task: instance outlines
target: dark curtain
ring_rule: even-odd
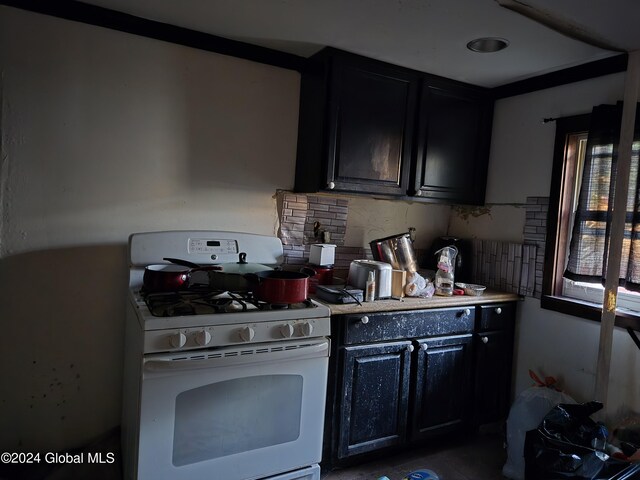
[[[614,192],[622,111],[622,103],[615,105],[601,105],[594,108],[591,115],[581,187],[571,240],[568,263],[564,276],[572,280],[603,283],[606,273]],[[627,289],[640,291],[640,200],[638,188],[638,152],[640,148],[640,107],[636,112],[636,118],[627,203],[627,209],[619,284]]]

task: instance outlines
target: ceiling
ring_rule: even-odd
[[[620,53],[599,48],[568,37],[500,5],[494,0],[180,0],[85,0],[84,2],[145,18],[307,57],[327,45],[406,67],[482,86],[493,87],[605,58]],[[526,0],[527,4],[592,35],[597,36],[625,51],[640,50],[640,0]],[[465,46],[472,39],[488,36],[505,38],[511,43],[507,49],[493,53],[472,53]]]

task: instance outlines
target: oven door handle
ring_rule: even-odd
[[[220,352],[209,352],[205,354],[180,357],[173,355],[159,358],[155,357],[144,361],[144,371],[149,373],[158,372],[171,372],[248,364],[283,361],[298,359],[329,356],[329,339],[317,343],[298,347],[293,349],[267,348],[256,347],[249,349],[228,350]]]

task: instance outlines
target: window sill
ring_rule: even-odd
[[[582,300],[559,296],[543,295],[541,299],[541,307],[545,309],[551,310],[570,315],[576,316],[581,318],[600,322],[601,319],[602,305]],[[640,332],[640,313],[628,311],[618,311],[616,315],[615,326],[626,329],[629,328]]]

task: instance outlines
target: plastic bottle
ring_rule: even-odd
[[[445,296],[452,296],[454,287],[454,277],[452,271],[445,271],[440,269],[436,272],[435,279],[435,291],[436,295]]]
[[[455,260],[457,253],[457,249],[453,246],[441,248],[435,253],[439,256],[438,265],[437,263],[438,269],[435,276],[435,295],[448,296],[453,295],[454,285],[454,270]]]
[[[365,290],[365,297],[364,302],[370,302],[375,300],[375,292],[376,288],[375,275],[373,271],[370,271],[368,275],[368,279],[366,283]]]

